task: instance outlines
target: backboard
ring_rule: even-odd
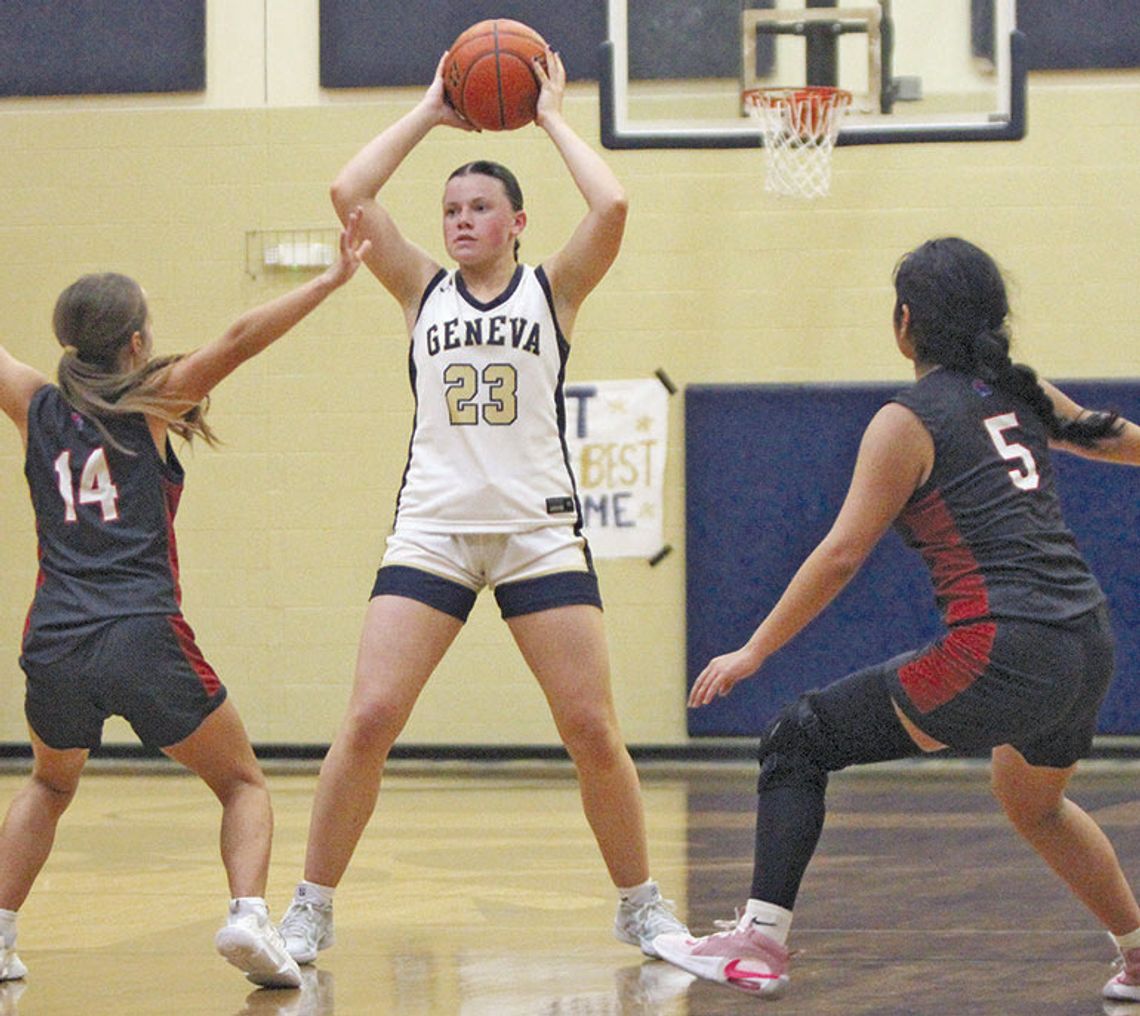
[[[741,91],[752,87],[831,85],[853,92],[855,99],[836,140],[837,145],[1019,139],[1025,135],[1027,63],[1024,38],[1016,29],[1014,0],[851,0],[847,4],[824,0],[607,0],[607,34],[600,71],[601,135],[606,148],[728,148],[761,146],[760,132],[742,108]]]

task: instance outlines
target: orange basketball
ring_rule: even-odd
[[[532,68],[533,58],[544,56],[546,44],[542,36],[526,25],[510,19],[495,19],[479,22],[461,33],[450,48],[444,70],[445,93],[450,104],[475,127],[494,131],[516,129],[534,120],[540,86]]]

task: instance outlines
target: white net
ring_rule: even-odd
[[[842,118],[852,101],[851,92],[829,87],[810,87],[794,89],[756,89],[745,92],[743,98],[745,107],[761,127],[767,158],[765,189],[776,194],[806,198],[823,197],[829,192],[831,180],[831,156]]]

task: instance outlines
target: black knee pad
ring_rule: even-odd
[[[807,693],[786,707],[775,719],[761,737],[758,748],[757,757],[760,764],[758,791],[777,786],[795,784],[808,784],[821,789],[826,786],[834,755],[824,724],[813,708],[813,693]]]
[[[761,766],[760,787],[806,780],[817,786],[826,786],[827,774],[854,765],[896,760],[922,754],[896,716],[889,693],[881,678],[881,668],[867,668],[820,690],[809,691],[782,711],[761,737],[757,755]]]

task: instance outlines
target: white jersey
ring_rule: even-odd
[[[441,270],[427,286],[411,336],[410,371],[416,407],[408,461],[397,502],[396,531],[445,532],[514,532],[552,525],[579,525],[579,506],[564,437],[565,417],[563,383],[569,348],[555,317],[549,283],[542,269],[519,264],[504,293],[485,304],[468,292],[458,271]]]

